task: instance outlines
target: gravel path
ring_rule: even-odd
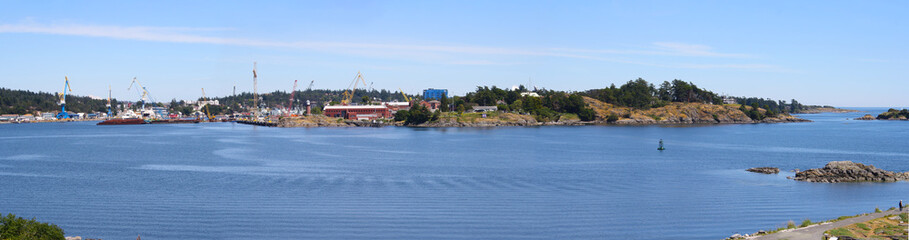
[[[891,210],[878,213],[873,213],[863,216],[843,220],[832,223],[828,223],[810,226],[808,227],[789,230],[784,231],[752,238],[748,239],[761,240],[781,240],[785,239],[792,240],[823,240],[823,233],[828,230],[853,224],[863,222],[893,214],[897,214],[899,210]]]

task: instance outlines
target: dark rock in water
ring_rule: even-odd
[[[781,171],[778,168],[774,167],[758,167],[754,168],[751,168],[746,170],[746,171],[758,173],[769,174],[777,174]]]
[[[828,183],[843,182],[892,182],[909,180],[909,172],[903,173],[897,173],[880,169],[870,165],[866,165],[849,161],[834,161],[828,163],[824,168],[816,169],[811,169],[796,173],[794,180],[813,182],[824,182]]]

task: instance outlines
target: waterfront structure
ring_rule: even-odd
[[[382,118],[388,118],[392,116],[388,107],[384,105],[371,105],[349,106],[345,106],[325,106],[323,110],[324,115],[330,117],[338,117],[351,120],[372,120]]]
[[[498,106],[472,106],[472,111],[475,112],[494,112],[498,110],[497,107]]]
[[[0,122],[11,122],[16,120],[17,118],[18,120],[19,115],[15,114],[2,114],[4,115],[0,115]]]
[[[441,106],[441,102],[437,100],[433,100],[429,101],[423,101],[419,104],[425,107],[431,111],[435,111],[439,110],[440,106]]]
[[[519,94],[523,97],[527,96],[534,97],[540,97],[540,95],[535,92],[523,92]]]
[[[386,102],[382,104],[389,108],[390,113],[393,114],[401,110],[409,110],[411,106],[410,107],[410,102]]]
[[[441,100],[443,97],[447,97],[448,95],[448,90],[446,89],[436,89],[430,88],[424,90],[423,95],[424,99],[428,100],[429,99]]]

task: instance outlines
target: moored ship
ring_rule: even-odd
[[[149,123],[149,122],[143,119],[137,118],[125,118],[121,119],[111,119],[100,122],[96,125],[130,125],[145,124]]]

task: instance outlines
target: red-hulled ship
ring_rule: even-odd
[[[111,119],[100,122],[96,125],[132,125],[143,124],[147,124],[148,122],[143,119],[135,118],[128,118],[124,119]]]

